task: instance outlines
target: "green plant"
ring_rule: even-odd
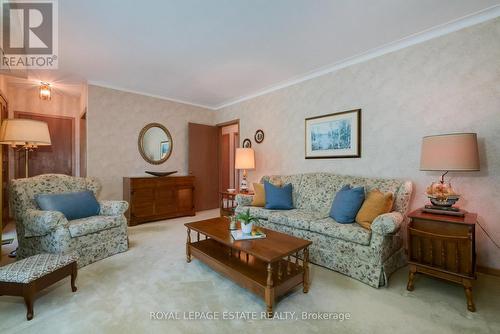
[[[236,218],[243,224],[247,225],[247,224],[258,221],[258,218],[250,214],[250,210],[248,208],[246,212],[239,213]]]

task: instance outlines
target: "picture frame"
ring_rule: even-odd
[[[307,118],[305,120],[305,159],[343,158],[361,158],[361,109],[355,109],[346,111],[318,116]]]
[[[243,148],[251,148],[252,146],[251,140],[247,138],[243,140],[242,145]]]
[[[259,144],[263,142],[264,140],[264,133],[262,129],[258,129],[255,134],[254,137],[255,142]]]

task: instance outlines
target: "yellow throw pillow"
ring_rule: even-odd
[[[263,207],[265,206],[265,194],[264,185],[260,183],[253,183],[254,193],[253,199],[251,204],[252,206]]]
[[[376,189],[371,191],[367,194],[366,198],[356,216],[356,222],[365,228],[371,229],[371,225],[374,219],[378,216],[382,214],[390,212],[392,208],[393,202],[393,193],[383,193]]]

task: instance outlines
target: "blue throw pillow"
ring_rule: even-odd
[[[282,210],[286,210],[293,209],[292,190],[292,184],[287,184],[282,187],[277,187],[266,181],[264,182],[266,205],[265,203],[265,208],[267,209]]]
[[[67,219],[71,220],[89,217],[99,215],[100,210],[100,206],[92,191],[81,191],[83,192],[78,192],[55,194],[41,194],[35,195],[35,200],[41,210],[48,211],[58,211],[64,214]]]
[[[351,185],[345,185],[338,191],[334,199],[330,212],[330,217],[339,223],[345,224],[349,223],[353,223],[358,212],[365,198],[365,194],[364,187],[351,188]]]

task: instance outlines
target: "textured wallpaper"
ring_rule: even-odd
[[[249,181],[257,181],[261,175],[273,173],[280,174],[320,171],[327,171],[353,175],[402,178],[414,181],[415,195],[411,205],[414,209],[425,203],[424,187],[438,178],[439,174],[419,171],[420,144],[423,136],[451,132],[478,132],[481,160],[481,171],[469,173],[450,173],[451,182],[464,197],[457,204],[470,211],[478,212],[480,221],[496,240],[500,239],[500,18],[456,32],[401,50],[286,88],[217,111],[216,123],[240,118],[241,126],[241,139],[251,138],[256,154],[256,170],[249,173]],[[304,118],[341,111],[362,108],[362,157],[358,159],[334,159],[304,160]],[[500,252],[477,227],[479,264],[500,268]],[[265,130],[265,141],[257,145],[252,138],[258,128]]]
[[[214,117],[214,112],[200,108],[150,97],[90,85],[88,89],[88,156],[87,161],[88,175],[98,177],[102,184],[101,199],[121,199],[123,191],[122,178],[126,176],[146,176],[144,170],[163,171],[179,171],[178,175],[187,175],[188,161],[188,122],[207,124],[213,123]],[[163,124],[171,134],[173,142],[173,150],[169,159],[161,165],[152,165],[143,160],[138,150],[138,134],[147,123],[157,122]]]

